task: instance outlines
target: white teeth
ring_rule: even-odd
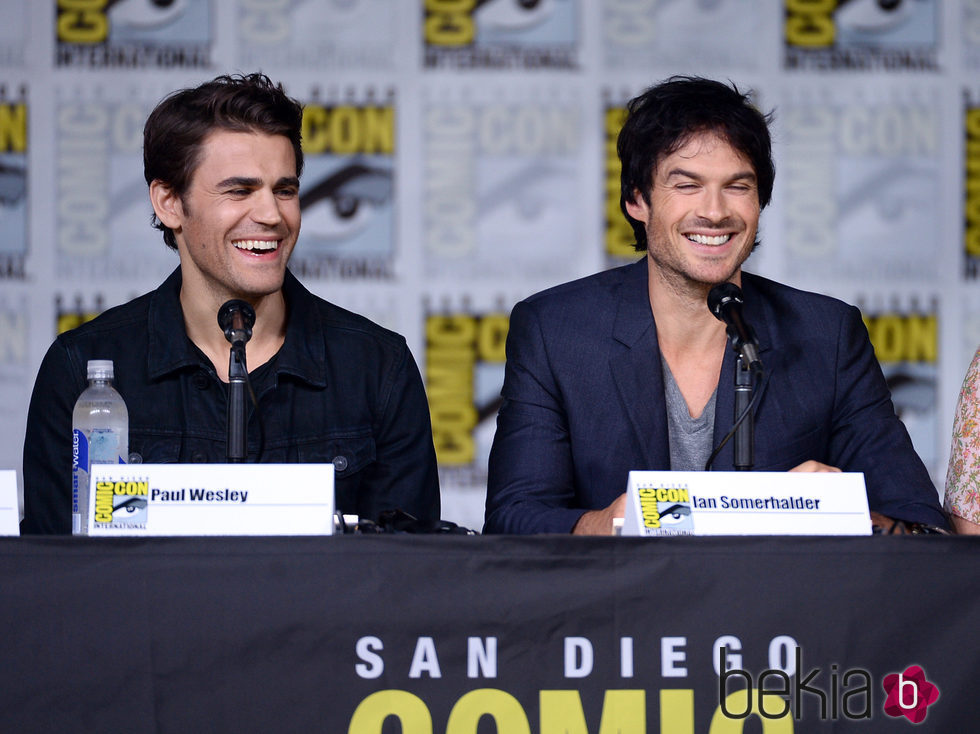
[[[240,240],[232,242],[236,248],[248,250],[260,250],[264,251],[277,249],[278,245],[278,241],[262,240]]]
[[[731,234],[728,234],[716,236],[708,236],[697,234],[689,234],[685,236],[690,240],[696,243],[706,245],[721,245],[726,243],[731,238]]]

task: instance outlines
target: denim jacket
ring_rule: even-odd
[[[335,464],[337,510],[375,520],[385,509],[402,509],[421,519],[438,520],[440,509],[438,477],[427,402],[420,374],[403,337],[311,294],[287,271],[283,289],[289,315],[284,344],[275,357],[249,373],[258,404],[258,412],[251,408],[248,423],[248,462]],[[89,359],[111,359],[114,363],[114,384],[127,404],[129,415],[129,450],[133,460],[145,463],[220,463],[226,461],[228,385],[220,381],[211,362],[187,337],[180,302],[181,272],[179,266],[159,288],[58,337],[45,355],[36,380],[28,414],[23,466],[25,505],[22,533],[71,533],[72,409],[87,384],[86,366]]]

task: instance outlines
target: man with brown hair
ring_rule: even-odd
[[[263,74],[221,77],[168,96],[151,112],[144,129],[144,169],[156,225],[181,264],[159,288],[58,337],[45,356],[37,378],[29,412],[24,457],[25,513],[23,533],[67,533],[71,531],[71,419],[74,402],[85,387],[88,359],[111,359],[115,364],[115,385],[130,409],[129,445],[133,460],[147,463],[222,462],[226,459],[229,345],[217,319],[218,309],[231,298],[249,302],[257,315],[248,348],[249,378],[257,403],[249,416],[248,462],[333,462],[336,472],[336,507],[374,521],[383,510],[402,509],[423,520],[438,520],[440,507],[437,471],[426,398],[419,371],[402,337],[311,294],[286,269],[300,230],[299,179],[304,164],[300,137],[303,108]]]
[[[863,472],[874,522],[889,526],[889,518],[945,527],[937,493],[895,410],[858,309],[837,300],[799,290],[744,272],[741,267],[756,246],[760,212],[770,202],[775,174],[767,118],[736,87],[704,78],[674,77],[633,99],[617,145],[622,165],[621,206],[636,235],[636,249],[646,253],[638,262],[546,290],[516,305],[511,316],[502,404],[490,458],[485,528],[486,532],[612,534],[614,518],[623,516],[628,475],[631,470],[691,470],[735,468],[731,443],[720,446],[733,421],[735,360],[724,326],[707,306],[707,295],[720,283],[743,290],[745,320],[755,326],[764,372],[754,407],[755,469],[763,471]]]

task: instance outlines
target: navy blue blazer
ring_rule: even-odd
[[[666,406],[656,327],[649,302],[646,257],[636,263],[597,274],[538,293],[515,306],[511,315],[502,403],[490,457],[485,532],[530,533],[569,532],[585,510],[605,508],[626,489],[629,470],[670,470]],[[864,472],[870,509],[894,518],[947,526],[936,491],[895,409],[858,309],[833,298],[798,290],[743,272],[744,317],[755,328],[766,373],[755,415],[755,471],[784,471],[811,459],[852,472]],[[735,352],[727,348],[718,387],[714,430],[715,444],[729,431],[733,423]],[[734,470],[731,441],[714,461],[715,470]]]

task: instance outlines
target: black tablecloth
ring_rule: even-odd
[[[322,732],[360,734],[384,732],[429,733],[541,732],[608,731],[724,734],[743,730],[740,719],[722,720],[714,649],[728,640],[726,693],[751,685],[784,692],[766,698],[767,712],[787,712],[778,731],[911,732],[909,720],[885,714],[887,675],[911,679],[916,665],[941,694],[915,731],[953,733],[977,730],[980,702],[972,684],[980,679],[980,540],[959,537],[586,539],[570,537],[348,536],[328,538],[0,539],[0,635],[3,651],[0,730],[15,732]],[[746,713],[736,693],[724,706],[730,717]],[[744,731],[764,731],[754,715]],[[907,706],[917,692],[905,685]]]

